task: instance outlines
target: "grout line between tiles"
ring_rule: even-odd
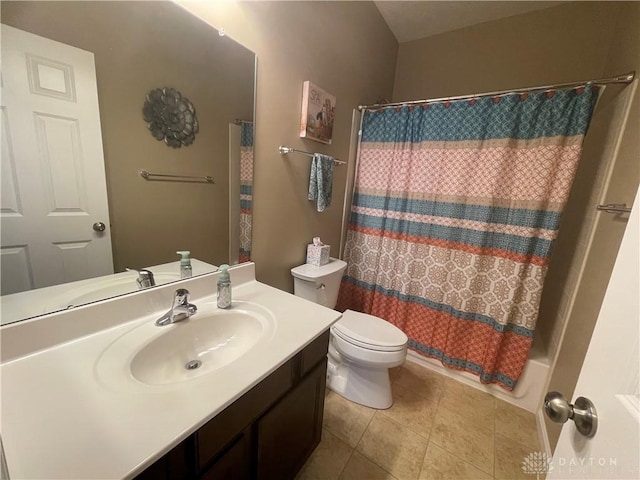
[[[381,465],[377,463],[377,461],[367,456],[362,452],[359,452],[362,456],[370,461],[393,477],[396,478],[394,474]],[[387,416],[382,413],[379,414],[384,415],[386,419],[400,427],[401,429],[405,429],[405,428],[409,430],[413,433],[423,438],[425,436],[420,435],[393,419]],[[418,479],[422,468],[422,466],[424,463],[424,455],[423,457],[423,461],[418,472]],[[376,414],[383,411],[379,410],[375,412]],[[365,431],[369,429],[368,425]],[[425,456],[426,454],[426,446],[425,448]],[[427,448],[428,446],[428,439],[427,441]],[[375,418],[375,413],[374,416]]]
[[[495,413],[496,405],[495,397],[493,401],[494,418],[492,423],[493,425],[491,431],[493,439],[492,460],[492,464],[491,473],[486,471],[478,465],[462,458],[454,452],[451,451],[443,445],[441,445],[437,442],[434,442],[434,444],[459,460],[470,465],[488,475],[494,479],[495,471],[495,425],[496,417]],[[435,416],[438,415],[442,400],[444,397],[446,388],[445,386],[447,379],[464,385],[464,383],[448,377],[443,376],[443,386],[436,411]],[[429,436],[429,443],[432,442],[431,436],[435,423],[435,418]],[[425,453],[425,460],[426,458],[426,451]],[[423,467],[424,465],[424,459],[423,461]]]
[[[411,425],[407,425],[399,422],[395,420],[390,416],[382,411],[381,411],[380,415],[384,416],[386,419],[390,420],[399,425],[403,428],[405,428],[411,432],[428,441],[429,439],[430,433],[426,435],[425,434],[413,429]],[[435,417],[435,412],[434,414],[434,419]],[[433,428],[433,425],[430,427]]]
[[[336,478],[336,480],[339,480],[341,477],[354,454],[356,450],[355,447],[351,449],[351,452],[347,460],[342,468],[338,474]]]
[[[370,462],[374,465],[393,477],[393,478],[397,478],[394,474],[378,463],[373,459],[367,456],[362,452],[358,452],[363,458]]]
[[[440,404],[444,395],[445,387],[444,383],[444,378],[442,378],[440,388],[440,392],[435,410],[433,414],[431,425],[427,439],[427,445],[418,474],[418,478],[420,478],[423,469],[427,458],[427,453],[429,445],[431,442],[431,435],[433,431],[435,425],[435,421],[440,407]]]
[[[373,415],[371,415],[371,417],[368,421],[366,427],[364,428],[362,433],[358,439],[354,448],[354,450],[356,450],[361,441],[363,437],[367,431],[371,423],[377,412],[378,411],[374,411]]]
[[[447,453],[461,462],[470,465],[474,468],[482,472],[487,475],[489,475],[492,479],[495,478],[495,474],[492,474],[486,471],[482,468],[476,464],[464,459],[455,453],[451,451],[442,445],[434,442],[434,445],[443,450]],[[495,454],[495,442],[494,444],[494,456]],[[426,458],[426,452],[425,454],[425,460]],[[428,449],[428,444],[427,447]],[[424,466],[424,461],[423,464]]]

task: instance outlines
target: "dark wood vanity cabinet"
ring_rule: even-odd
[[[135,480],[182,480],[186,479],[227,480],[256,479],[261,480],[292,479],[319,443],[321,437],[327,362],[326,358],[329,336],[327,331],[244,395],[138,476]]]
[[[265,480],[292,478],[298,472],[320,441],[322,426],[327,359],[325,358],[296,386],[279,402],[257,421],[257,467],[256,478]]]

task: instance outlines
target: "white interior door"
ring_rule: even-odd
[[[639,306],[640,288],[640,207],[637,195],[590,344],[576,388],[575,395],[589,398],[597,409],[598,425],[595,437],[587,438],[579,433],[572,421],[565,423],[553,458],[552,469],[547,478],[559,479],[568,478],[590,479],[601,478],[612,479],[617,478],[640,479],[640,378],[639,374],[640,310]]]
[[[1,24],[2,81],[1,116],[1,227],[2,295],[113,273],[109,218],[94,57],[91,53]],[[105,225],[104,231],[95,231],[92,226],[99,221]]]

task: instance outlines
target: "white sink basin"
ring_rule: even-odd
[[[274,333],[274,317],[264,308],[248,302],[235,302],[231,310],[218,309],[213,303],[198,304],[199,311],[187,320],[161,327],[155,326],[155,318],[150,319],[123,335],[106,349],[98,360],[96,369],[99,378],[114,388],[132,382],[153,386],[170,385],[207,375],[233,363],[254,347],[260,341]]]
[[[127,273],[129,274],[117,274],[110,277],[97,279],[88,281],[86,285],[74,288],[55,296],[46,306],[43,311],[50,311],[54,310],[65,309],[71,306],[77,306],[129,293],[135,292],[139,290],[136,284],[136,274]],[[180,275],[177,273],[159,273],[154,276],[155,280],[158,285],[180,280]]]
[[[141,382],[154,385],[177,382],[205,374],[229,364],[241,356],[257,343],[264,331],[265,323],[254,314],[244,311],[231,311],[223,313],[216,312],[205,316],[197,314],[187,320],[173,325],[170,330],[156,338],[136,354],[131,363],[131,374]]]

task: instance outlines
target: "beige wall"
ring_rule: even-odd
[[[590,340],[627,221],[628,215],[616,216],[604,213],[594,214],[594,206],[599,203],[621,203],[632,204],[640,179],[640,143],[638,137],[640,130],[640,94],[637,90],[639,80],[635,80],[634,85],[623,89],[611,89],[610,101],[605,107],[603,114],[610,118],[609,129],[605,135],[604,149],[614,157],[608,169],[601,169],[596,180],[604,186],[599,195],[595,191],[588,201],[584,216],[584,224],[592,226],[588,234],[581,234],[578,246],[588,252],[580,267],[576,290],[566,308],[566,326],[548,390],[561,391],[571,400],[580,395],[589,396],[589,392],[573,392]],[[612,75],[633,70],[640,73],[640,2],[625,2],[620,5],[603,75]],[[545,419],[551,447],[555,449],[561,427]]]
[[[611,76],[634,70],[640,71],[639,2],[572,2],[552,8],[487,23],[400,45],[394,90],[394,101],[438,97]],[[547,351],[552,361],[558,355],[549,389],[561,391],[570,397],[586,351],[626,222],[624,218],[595,213],[595,205],[602,202],[631,204],[639,181],[638,121],[639,108],[636,102],[625,125],[623,121],[633,87],[610,86],[601,98],[585,141],[583,156],[565,212],[546,281],[536,333],[536,341]],[[554,447],[559,429],[547,422],[551,442]],[[615,156],[619,134],[623,134],[620,152]],[[570,333],[562,341],[566,324]]]
[[[389,97],[392,92],[397,43],[372,2],[181,2],[184,6],[216,27],[223,27],[229,35],[257,53],[258,61],[254,190],[254,219],[252,259],[256,262],[257,279],[282,289],[292,291],[293,284],[289,269],[305,261],[306,244],[316,235],[332,246],[332,255],[338,256],[342,214],[347,168],[337,166],[334,178],[333,205],[322,213],[316,213],[314,204],[307,200],[310,159],[296,154],[281,158],[276,148],[282,144],[308,151],[327,153],[343,160],[348,158],[352,109],[361,103],[371,103],[381,96]],[[329,146],[298,138],[301,107],[302,85],[305,80],[310,80],[337,97],[333,144]]]
[[[395,101],[412,100],[500,90],[559,82],[567,82],[598,77],[602,73],[613,30],[616,6],[606,2],[571,2],[564,5],[489,22],[418,40],[401,44],[399,51],[393,97]]]
[[[95,57],[112,230],[115,269],[122,272],[125,267],[139,267],[177,260],[176,250],[189,249],[195,258],[216,264],[228,262],[228,124],[237,118],[250,120],[253,115],[254,55],[228,38],[221,38],[214,29],[170,2],[8,2],[2,1],[2,22],[94,53]],[[153,88],[176,87],[194,104],[201,129],[191,146],[174,149],[152,138],[142,117],[142,108],[146,94]],[[166,172],[215,176],[216,185],[177,182],[146,182],[137,174],[141,169],[161,173]]]

